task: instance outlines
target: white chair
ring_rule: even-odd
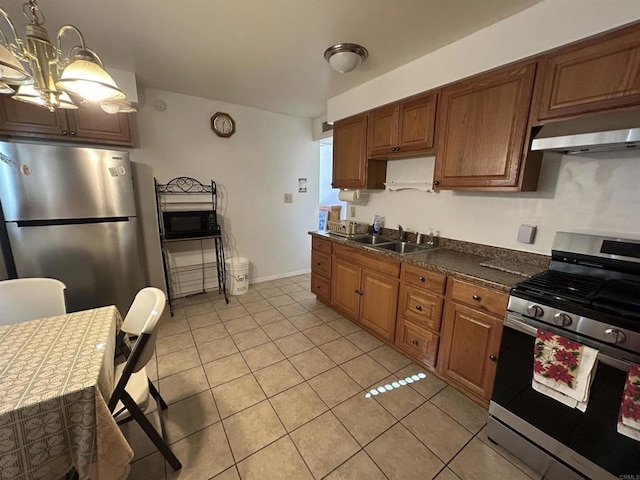
[[[166,304],[166,297],[162,291],[153,287],[146,287],[138,292],[131,305],[120,328],[120,332],[118,338],[118,349],[125,357],[129,356],[131,351],[129,347],[132,338],[134,339],[140,335],[149,317],[149,312],[156,311],[159,319],[162,314]],[[148,379],[148,385],[151,395],[159,402],[162,409],[165,410],[167,406],[152,382]]]
[[[65,284],[59,280],[48,278],[22,278],[19,279],[0,281],[0,325],[4,325],[22,322],[50,316],[66,314],[66,308],[64,292],[66,288]]]
[[[145,318],[141,328],[135,332],[137,339],[125,363],[120,364],[115,366],[115,387],[108,405],[117,423],[121,424],[135,419],[147,435],[170,464],[175,471],[183,466],[167,445],[162,411],[168,407],[149,380],[146,372],[145,367],[154,354],[157,331],[156,327],[164,309],[166,302],[165,294],[157,288],[148,287],[138,292],[123,325],[129,320],[127,327],[133,329],[133,325],[139,325],[141,318]],[[148,405],[150,392],[158,404],[158,412],[162,428],[162,437],[143,413]],[[135,314],[130,320],[130,314]]]

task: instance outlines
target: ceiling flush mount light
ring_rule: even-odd
[[[324,53],[324,57],[335,70],[341,73],[346,73],[353,70],[368,57],[368,52],[366,48],[360,45],[351,43],[341,43],[329,47]]]
[[[44,27],[45,19],[35,0],[29,0],[23,7],[23,12],[30,23],[26,25],[26,35],[24,40],[18,37],[14,24],[4,10],[0,9],[0,13],[10,28],[13,40],[11,42],[2,30],[0,30],[0,84],[8,86],[17,85],[21,86],[12,98],[25,102],[38,105],[53,111],[58,108],[78,108],[69,94],[75,95],[87,101],[97,103],[114,103],[120,105],[128,104],[126,97],[103,67],[102,61],[94,51],[86,47],[83,35],[75,26],[65,25],[57,32],[57,47],[50,41],[48,33]],[[80,43],[69,50],[67,56],[63,55],[61,45],[62,37],[68,32],[75,32]],[[8,93],[8,90],[0,89],[0,93]],[[125,106],[117,111],[128,111]],[[28,65],[28,71],[22,63]]]

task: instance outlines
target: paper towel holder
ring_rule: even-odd
[[[338,199],[345,202],[352,203],[366,203],[368,200],[368,193],[361,191],[363,190],[357,189],[353,190],[349,189],[342,189],[338,194]]]

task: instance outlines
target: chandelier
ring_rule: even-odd
[[[88,102],[98,104],[108,113],[135,111],[123,92],[118,87],[113,79],[104,69],[101,59],[94,51],[86,47],[83,35],[74,25],[65,25],[58,30],[56,46],[49,39],[49,34],[44,27],[45,19],[35,0],[29,0],[23,7],[23,13],[30,23],[26,25],[26,35],[24,40],[18,36],[14,25],[6,12],[0,8],[0,13],[9,25],[13,39],[9,39],[0,28],[0,93],[13,93],[13,99],[47,108],[52,112],[58,109],[78,109],[77,103]],[[75,33],[79,39],[79,44],[71,48],[65,57],[61,48],[62,37],[69,32]]]

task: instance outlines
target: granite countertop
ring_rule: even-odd
[[[400,255],[394,252],[382,250],[356,242],[348,238],[327,233],[313,231],[308,234],[353,247],[357,249],[395,259],[450,276],[502,291],[509,292],[512,287],[526,278],[545,269],[542,265],[524,263],[515,259],[495,259],[491,257],[440,247],[433,250],[405,255]],[[486,252],[486,248],[481,251]]]

